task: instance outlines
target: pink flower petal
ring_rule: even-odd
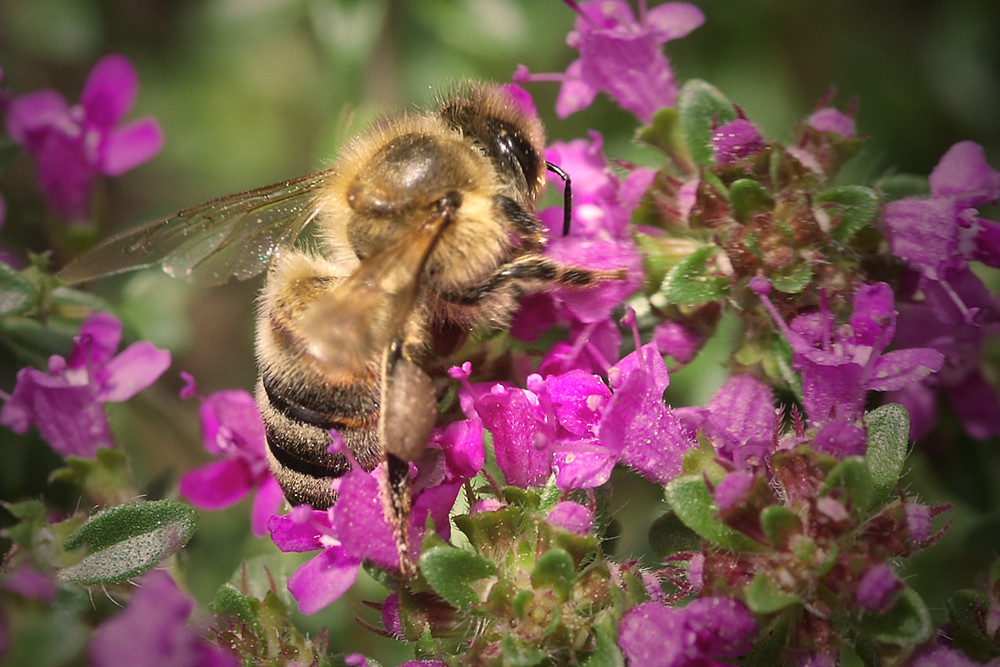
[[[347,554],[342,547],[331,547],[299,567],[288,580],[288,588],[299,604],[300,610],[306,614],[312,614],[328,606],[349,590],[356,580],[361,564],[361,560]]]
[[[111,176],[116,176],[142,164],[152,158],[161,150],[164,143],[163,133],[158,123],[150,116],[133,122],[111,131],[105,138],[97,167],[101,173]]]
[[[159,349],[147,341],[141,341],[131,345],[107,363],[103,370],[106,374],[99,393],[99,399],[108,402],[119,402],[127,400],[143,389],[151,385],[170,366],[170,352]]]
[[[90,72],[81,95],[81,103],[86,111],[88,121],[103,129],[111,128],[124,116],[134,103],[138,90],[138,77],[133,67],[125,57],[117,54],[112,54],[101,59]]]
[[[213,510],[225,508],[241,500],[252,487],[252,479],[246,465],[239,459],[230,459],[211,463],[184,474],[180,481],[180,493],[189,499],[196,508]]]

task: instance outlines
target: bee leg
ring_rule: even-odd
[[[410,476],[409,462],[417,459],[422,455],[437,418],[437,406],[436,395],[430,378],[420,366],[404,353],[402,341],[396,340],[386,350],[383,366],[383,373],[380,428],[387,461],[387,489],[402,573],[408,577],[415,574],[415,566],[410,557],[409,549],[408,526],[411,509]]]
[[[442,298],[448,302],[469,306],[475,305],[493,293],[503,290],[511,290],[520,294],[539,290],[555,285],[573,288],[584,288],[606,280],[624,280],[628,277],[625,269],[611,270],[595,270],[577,266],[564,265],[544,256],[532,255],[519,258],[501,267],[481,283],[462,290],[443,294]]]

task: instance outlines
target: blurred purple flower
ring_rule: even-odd
[[[1000,267],[1000,222],[978,218],[978,206],[996,203],[1000,197],[1000,173],[992,169],[986,161],[983,148],[974,142],[966,141],[952,145],[929,176],[931,195],[928,199],[911,197],[888,203],[883,210],[882,220],[893,253],[911,264],[929,278],[936,280],[946,280],[949,270],[965,269],[969,260],[980,261],[994,267]]]
[[[912,345],[926,345],[940,351],[946,360],[940,374],[925,385],[905,387],[891,397],[909,408],[913,421],[913,437],[918,438],[929,432],[936,419],[937,395],[946,394],[968,433],[980,440],[1000,434],[1000,398],[981,372],[981,357],[988,336],[1000,329],[1000,313],[995,298],[969,266],[969,261],[979,261],[993,267],[1000,267],[1000,223],[978,217],[978,207],[996,203],[1000,197],[1000,173],[988,166],[982,146],[969,141],[952,145],[930,174],[930,198],[907,198],[887,204],[883,211],[883,223],[893,251],[921,274],[917,287],[924,297],[921,303],[901,305],[901,339]]]
[[[644,603],[630,609],[622,619],[619,631],[618,643],[630,664],[658,667],[683,667],[715,663],[717,658],[734,658],[750,651],[758,626],[752,614],[742,603],[728,597],[707,597],[694,600],[686,607],[678,609],[651,602]]]
[[[139,667],[185,667],[196,665],[203,667],[236,667],[239,663],[235,657],[220,647],[209,642],[187,622],[194,607],[193,601],[182,593],[172,578],[163,571],[154,570],[141,577],[126,609],[99,626],[88,648],[89,663],[97,667],[110,667],[120,665]]]
[[[90,73],[81,94],[80,103],[71,107],[59,93],[53,90],[36,91],[16,98],[10,103],[6,118],[8,132],[14,141],[23,146],[33,155],[37,166],[40,185],[51,209],[58,215],[70,221],[86,220],[90,214],[90,197],[96,175],[117,176],[149,160],[161,149],[163,142],[162,132],[154,119],[146,117],[120,127],[116,127],[133,105],[138,91],[138,78],[131,64],[122,55],[108,55],[101,59]]]
[[[0,411],[0,423],[19,433],[25,433],[33,423],[53,448],[64,456],[93,457],[99,447],[112,447],[112,439],[103,403],[125,401],[153,383],[170,365],[170,354],[144,341],[135,343],[116,355],[122,332],[121,322],[110,314],[98,312],[83,323],[68,360],[56,355],[50,358],[47,373],[27,366],[18,373],[15,389]]]
[[[563,117],[590,105],[598,92],[606,92],[624,108],[636,114],[647,125],[658,109],[674,106],[679,89],[662,47],[668,41],[684,37],[704,22],[704,15],[696,6],[687,3],[669,2],[647,11],[644,1],[640,4],[638,21],[626,0],[592,0],[583,3],[567,2],[578,14],[574,29],[567,37],[567,43],[580,52],[580,58],[571,63],[564,74],[532,74],[523,66],[519,66],[514,76],[515,81],[562,81],[562,86],[556,108],[558,114]]]
[[[715,160],[719,165],[731,165],[758,154],[764,149],[766,145],[762,136],[755,126],[747,119],[741,117],[724,124],[714,130],[711,139]]]
[[[855,293],[848,326],[834,330],[833,316],[823,300],[823,308],[817,313],[798,316],[786,325],[768,296],[770,285],[765,281],[756,278],[750,283],[793,350],[793,365],[802,375],[803,403],[810,425],[818,429],[815,440],[818,449],[837,456],[859,455],[864,453],[866,437],[858,422],[862,415],[867,391],[894,391],[920,381],[941,368],[944,360],[940,352],[930,348],[910,348],[885,352],[897,329],[893,293],[887,284],[862,285]]]
[[[876,563],[869,568],[862,577],[856,592],[856,600],[861,607],[879,614],[887,613],[897,601],[897,595],[905,588],[903,583],[886,563]]]
[[[203,442],[208,453],[222,459],[185,473],[181,478],[179,491],[197,508],[212,510],[223,509],[239,501],[248,493],[256,489],[251,522],[253,533],[259,537],[267,534],[267,523],[270,517],[277,513],[283,498],[282,492],[270,471],[265,453],[266,437],[264,425],[253,397],[247,392],[238,390],[216,392],[203,398],[200,410]],[[198,395],[193,379],[188,373],[181,373],[187,384],[181,392],[182,399]]]

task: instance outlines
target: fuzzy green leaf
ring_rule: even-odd
[[[866,414],[865,419],[868,432],[868,444],[865,460],[870,472],[872,483],[872,495],[868,509],[875,510],[882,506],[891,496],[901,476],[908,448],[909,432],[909,416],[907,411],[902,405],[888,403]]]
[[[439,546],[424,552],[419,559],[419,566],[422,573],[436,593],[457,609],[465,609],[479,602],[481,597],[471,584],[496,574],[496,568],[494,564],[475,553],[447,546]]]
[[[721,547],[740,552],[761,551],[764,547],[752,539],[719,521],[716,517],[718,509],[711,494],[702,477],[697,475],[677,477],[668,484],[665,491],[666,500],[681,521],[703,538]]]
[[[816,201],[821,204],[833,204],[829,207],[824,207],[833,218],[839,218],[837,224],[831,231],[832,238],[841,243],[846,243],[859,231],[872,222],[878,212],[880,201],[878,193],[867,187],[856,185],[847,185],[829,189],[819,194]]]
[[[774,201],[763,186],[756,180],[748,178],[735,180],[730,186],[730,199],[733,215],[739,222],[746,223],[753,215],[773,208]]]
[[[779,549],[785,548],[790,537],[802,531],[802,526],[798,514],[788,507],[781,505],[769,505],[762,510],[760,516],[763,531],[772,545]]]
[[[161,499],[157,501],[129,503],[112,507],[100,512],[66,539],[64,548],[71,551],[88,544],[91,552],[79,562],[60,571],[58,578],[86,585],[122,581],[142,574],[182,548],[193,535],[197,521],[197,512],[189,504]]]
[[[830,472],[820,490],[820,495],[825,495],[835,488],[839,487],[845,490],[855,508],[864,509],[869,508],[874,492],[874,486],[871,473],[865,460],[860,457],[845,457]]]
[[[678,305],[695,305],[717,300],[725,296],[729,281],[723,277],[711,276],[708,269],[708,264],[718,250],[713,246],[706,246],[695,251],[680,263],[668,274],[663,286],[664,295],[669,302]]]
[[[868,614],[862,620],[860,625],[875,641],[901,646],[915,646],[925,641],[931,636],[933,628],[929,611],[920,596],[907,586],[894,607],[885,614]]]
[[[572,592],[575,579],[575,567],[573,559],[568,552],[562,549],[554,548],[548,550],[538,560],[531,574],[531,583],[534,588],[550,588],[555,591],[561,601],[565,602]]]
[[[757,573],[749,585],[744,589],[746,606],[755,614],[769,614],[779,611],[800,601],[800,597],[782,590],[778,587],[771,577],[764,573]]]
[[[27,311],[38,301],[38,291],[36,286],[21,273],[5,262],[0,262],[0,316],[21,314]]]

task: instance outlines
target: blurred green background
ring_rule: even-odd
[[[150,163],[101,185],[99,236],[214,197],[311,172],[327,166],[343,141],[380,114],[429,101],[433,91],[460,77],[506,81],[520,62],[535,72],[561,71],[577,55],[564,44],[575,13],[555,0],[0,0],[0,90],[15,95],[42,88],[56,88],[73,103],[93,62],[110,51],[127,55],[140,75],[139,99],[130,118],[152,114],[167,135],[163,152]],[[703,78],[722,88],[771,139],[785,140],[831,85],[838,107],[859,98],[858,131],[872,138],[850,168],[851,178],[865,182],[895,170],[926,175],[949,146],[967,138],[984,144],[990,163],[1000,167],[1000,4],[994,0],[765,1],[713,0],[697,3],[706,14],[706,25],[666,48],[678,79]],[[162,380],[126,407],[113,406],[112,416],[124,445],[135,457],[140,484],[147,490],[167,490],[180,472],[206,460],[198,436],[197,405],[177,399],[180,369],[194,373],[204,391],[253,387],[253,300],[260,281],[198,292],[155,272],[103,281],[97,288],[114,304],[133,338],[147,338],[174,351],[174,365]],[[188,552],[188,586],[205,602],[248,554],[271,554],[272,546],[247,534],[247,502],[227,512],[207,514]],[[635,120],[603,96],[589,109],[561,120],[553,113],[556,84],[530,85],[552,140],[569,140],[599,129],[609,156],[650,163],[656,156],[632,144]],[[972,561],[982,563],[996,546],[995,456],[988,443],[970,447],[961,470],[976,470],[983,493],[963,498],[960,490],[973,484],[929,473],[915,476],[914,485],[970,508],[975,519],[968,529],[986,535]],[[38,252],[48,249],[47,224],[30,159],[20,154],[0,174],[0,190],[9,206],[0,244]],[[309,621],[311,628],[329,627],[334,648],[379,655],[389,664],[404,656],[352,623],[363,599],[381,599],[381,588],[371,583]],[[0,498],[40,492],[52,460],[44,446],[4,432]],[[660,511],[658,490],[640,484],[619,511],[641,527]],[[644,535],[624,530],[620,550],[643,555]],[[971,585],[971,569],[927,583]],[[3,359],[3,390],[10,391],[18,360]],[[689,400],[701,399],[717,387],[718,374],[706,372],[705,386]]]

